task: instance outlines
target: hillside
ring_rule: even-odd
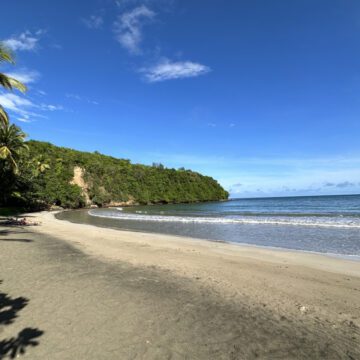
[[[128,160],[115,158],[103,155],[97,152],[93,153],[83,152],[56,146],[49,143],[34,141],[28,141],[29,156],[50,167],[33,180],[32,193],[36,195],[37,201],[49,204],[55,204],[65,207],[75,208],[95,204],[99,206],[110,205],[166,203],[182,203],[228,199],[228,193],[212,178],[186,169],[168,169],[160,164],[149,166],[137,164],[133,164]]]

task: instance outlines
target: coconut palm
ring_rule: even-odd
[[[36,177],[43,173],[47,170],[50,169],[50,165],[46,163],[44,158],[41,156],[39,156],[32,159],[32,163],[31,163],[33,167],[33,175]]]
[[[19,81],[3,73],[0,73],[0,85],[7,90],[17,89],[22,92],[24,92],[27,90],[26,86]],[[5,62],[12,64],[14,64],[14,57],[10,49],[7,48],[4,44],[0,42],[0,63]],[[9,124],[9,118],[7,113],[4,109],[0,103],[0,124]]]
[[[24,141],[26,134],[17,126],[13,124],[2,124],[0,127],[0,159],[6,160],[10,167],[13,173],[18,173],[18,161],[20,157],[23,150],[28,148]]]

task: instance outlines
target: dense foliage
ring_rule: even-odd
[[[10,123],[8,114],[0,103],[0,206],[14,206],[25,208],[44,208],[54,205],[73,208],[94,204],[101,206],[111,204],[130,203],[128,204],[172,203],[206,201],[227,199],[228,193],[213,179],[185,169],[166,169],[161,163],[150,166],[131,164],[129,160],[122,160],[96,153],[88,153],[57,147],[49,143],[33,141],[24,142],[26,136],[18,126]],[[27,91],[26,86],[19,81],[3,73],[0,73],[0,87],[11,91],[16,89],[22,92]],[[14,64],[14,58],[12,52],[0,41],[0,64],[4,62]]]
[[[30,202],[35,206],[56,204],[65,207],[75,208],[87,205],[87,201],[100,206],[128,201],[141,204],[160,203],[172,203],[206,201],[226,199],[229,195],[214,179],[189,170],[179,169],[168,169],[160,164],[150,166],[131,164],[129,160],[119,159],[103,155],[97,152],[93,153],[82,152],[55,146],[49,143],[34,141],[27,142],[29,151],[22,159],[19,165],[21,176],[10,175],[0,176],[0,183],[6,183],[18,197],[18,201]],[[85,183],[85,190],[72,183],[76,166],[84,171],[82,177]]]

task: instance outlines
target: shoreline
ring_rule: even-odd
[[[264,249],[174,236],[109,229],[86,224],[78,224],[56,219],[51,212],[27,214],[32,221],[39,221],[42,225],[8,228],[0,225],[0,269],[3,291],[18,296],[28,295],[30,299],[29,311],[24,310],[18,326],[36,322],[40,330],[45,332],[39,346],[31,350],[35,359],[47,359],[51,353],[54,359],[85,358],[89,359],[106,358],[145,358],[149,359],[168,358],[230,359],[277,358],[281,359],[330,358],[360,357],[360,309],[358,303],[360,288],[360,263],[323,255]],[[12,325],[2,332],[0,336],[10,337]]]
[[[235,243],[175,235],[128,230],[128,229],[111,228],[88,224],[82,224],[64,220],[57,219],[55,215],[60,212],[45,212],[26,214],[34,217],[43,224],[33,230],[42,230],[42,225],[48,225],[51,233],[52,227],[56,224],[64,229],[82,232],[80,231],[92,230],[103,239],[105,235],[111,235],[113,240],[118,237],[119,242],[132,240],[136,244],[151,241],[153,246],[157,246],[163,248],[172,248],[182,246],[198,248],[202,250],[213,252],[220,252],[231,257],[240,257],[244,256],[277,262],[290,261],[298,265],[305,265],[315,269],[320,269],[328,270],[331,266],[331,270],[340,272],[346,269],[353,271],[356,276],[360,276],[360,263],[356,260],[345,258],[341,256],[332,256],[327,253],[323,253],[299,250],[295,250],[282,248],[273,248],[269,246],[261,246],[250,244]],[[98,246],[99,255],[113,257]],[[53,236],[65,239],[56,232]],[[78,244],[85,245],[83,241],[77,242]],[[67,237],[67,241],[72,240]],[[348,262],[348,266],[344,265]]]
[[[56,215],[64,211],[69,211],[67,210],[60,210],[58,211],[48,211],[49,213],[53,213],[55,218],[60,221],[64,221],[80,225],[87,225],[105,229],[110,229],[118,231],[123,231],[131,233],[150,234],[162,236],[173,237],[183,239],[198,241],[203,241],[213,243],[221,243],[230,245],[234,246],[247,247],[251,248],[276,251],[283,252],[310,254],[340,259],[357,262],[360,262],[360,255],[344,254],[328,252],[324,252],[300,249],[294,249],[290,248],[273,246],[269,245],[259,245],[250,243],[242,242],[237,242],[224,240],[220,240],[196,237],[192,237],[184,235],[162,233],[154,231],[145,231],[136,229],[124,228],[114,226],[110,226],[95,224],[79,223],[81,222],[72,221],[68,219],[58,219]],[[107,219],[109,217],[96,215],[90,215],[93,216]],[[74,211],[88,210],[88,212],[94,209],[79,209]],[[284,224],[284,226],[297,226],[299,225],[288,224]],[[264,224],[257,224],[253,226],[260,226]]]

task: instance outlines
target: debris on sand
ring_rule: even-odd
[[[4,223],[5,225],[18,226],[36,226],[40,225],[40,222],[30,221],[24,217],[25,218],[8,218]]]

